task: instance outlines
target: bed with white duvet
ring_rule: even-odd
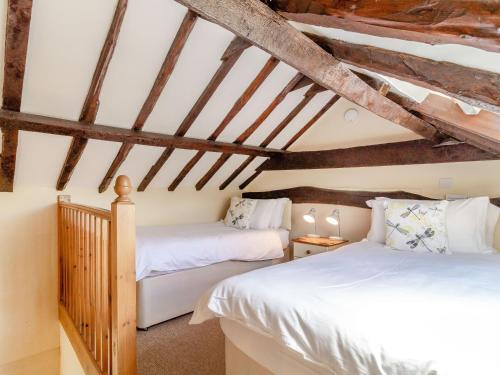
[[[221,317],[224,329],[232,344],[272,373],[281,374],[321,373],[342,374],[500,374],[500,357],[497,352],[500,335],[500,255],[462,254],[443,255],[393,250],[377,243],[362,241],[338,250],[262,269],[227,279],[203,296],[196,307],[191,323],[200,323],[214,317]],[[271,342],[275,348],[273,353],[269,353]]]

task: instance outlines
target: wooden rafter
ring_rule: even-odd
[[[185,135],[214,93],[242,54],[250,45],[247,41],[239,37],[235,37],[224,52],[221,58],[221,64],[196,102],[175,133],[176,137]],[[155,162],[141,182],[138,187],[138,191],[144,191],[169,158],[175,149],[170,147],[165,149],[159,159]]]
[[[500,112],[500,74],[463,66],[444,61],[437,61],[408,54],[370,46],[355,44],[310,34],[305,34],[317,43],[339,60],[358,67],[406,81],[456,98],[475,106],[495,111]]]
[[[132,128],[135,131],[141,131],[147,119],[151,113],[170,77],[176,65],[180,55],[198,17],[195,12],[188,10],[171,45],[159,72],[147,98],[146,99],[138,115]],[[127,143],[123,143],[101,183],[99,187],[99,192],[104,192],[108,187],[119,168],[123,163],[133,147],[133,144]]]
[[[269,157],[284,152],[281,150],[223,142],[214,141],[143,131],[136,131],[123,128],[95,124],[91,126],[83,122],[68,120],[4,110],[0,110],[0,128],[4,131],[25,131],[49,134],[92,139],[159,147],[171,147],[183,149],[217,152]]]
[[[32,0],[8,0],[5,47],[3,97],[2,108],[14,111],[20,111],[24,76],[28,44],[32,5]],[[13,188],[16,162],[18,139],[18,132],[15,128],[11,130],[3,130],[2,135],[2,149],[0,171],[0,191],[5,192],[12,192]]]
[[[266,161],[258,170],[285,170],[308,169],[346,168],[385,166],[444,163],[489,160],[500,160],[500,155],[496,156],[470,145],[462,143],[445,146],[437,146],[426,140],[410,141],[339,149],[316,151],[293,152],[274,157]]]
[[[388,97],[408,109],[416,113],[427,121],[431,123],[442,132],[452,137],[480,148],[494,154],[500,155],[500,115],[486,111],[482,111],[475,115],[466,115],[457,104],[446,98],[431,93],[422,103],[418,103],[409,98],[392,93],[388,93]]]
[[[97,63],[91,82],[85,101],[80,114],[79,120],[90,125],[94,123],[96,118],[99,106],[99,99],[102,86],[111,60],[117,43],[121,27],[127,8],[128,0],[119,0],[116,7],[115,12]],[[82,138],[73,138],[56,185],[57,190],[63,190],[69,181],[73,172],[83,153],[89,140]]]
[[[320,85],[313,84],[309,90],[305,94],[303,99],[293,109],[268,136],[260,145],[260,147],[267,147],[289,124],[314,97],[317,93],[324,90]],[[206,174],[195,184],[196,190],[201,190],[213,176],[225,163],[230,158],[231,154],[222,154]],[[241,141],[237,143],[242,143]]]
[[[466,115],[457,104],[447,98],[431,94],[420,104],[408,97],[400,95],[394,92],[388,92],[387,97],[399,105],[435,126],[441,133],[452,137],[494,154],[500,154],[500,115],[486,111],[482,111],[476,115]],[[374,89],[380,90],[386,84],[379,79],[359,73],[354,73],[361,79]]]
[[[493,0],[480,1],[474,0],[437,0],[430,2],[426,0],[407,0],[403,1],[383,0],[374,1],[370,0],[269,0],[268,3],[283,16],[290,20],[313,25],[336,28],[383,37],[402,39],[432,44],[461,44],[496,52],[500,51],[498,28],[500,27],[500,4]]]
[[[176,0],[180,3],[192,9],[207,19],[216,23],[236,34],[248,40],[253,44],[266,51],[280,60],[290,65],[322,86],[361,106],[386,119],[409,129],[428,139],[439,142],[442,136],[433,126],[418,118],[371,88],[359,79],[341,63],[304,35],[290,25],[274,11],[258,0],[248,0],[244,2],[237,0]]]
[[[242,143],[256,130],[257,130],[272,112],[284,99],[288,94],[290,92],[297,89],[297,87],[301,86],[305,83],[311,84],[301,73],[297,73],[292,79],[273,100],[270,104],[259,116],[238,138],[235,143]],[[185,167],[181,171],[168,188],[169,191],[174,191],[180,183],[199,160],[195,155]]]
[[[296,133],[287,143],[281,150],[286,151],[290,147],[320,119],[340,98],[341,96],[335,95]],[[222,190],[230,184],[255,158],[249,157],[246,162],[241,165],[219,188]],[[243,189],[255,179],[262,171],[258,168],[254,173],[245,180],[238,188]]]
[[[210,140],[216,140],[218,137],[252,97],[257,90],[277,65],[280,61],[271,56],[257,75],[234,104],[219,125],[208,138]],[[176,187],[182,180],[205,154],[206,153],[200,151],[194,155],[181,171],[174,181]]]

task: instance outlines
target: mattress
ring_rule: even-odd
[[[230,278],[220,283],[199,301],[192,318],[192,323],[198,323],[214,317],[221,317],[241,323],[255,331],[264,333],[305,360],[324,368],[333,374],[459,374],[500,374],[500,358],[497,351],[500,328],[497,318],[500,314],[500,256],[467,254],[440,255],[390,250],[382,245],[366,241],[346,246],[336,251],[316,255]]]
[[[288,230],[241,230],[226,226],[221,222],[216,223],[141,227],[137,227],[136,256],[136,279],[141,280],[145,277],[205,266],[231,260],[246,261],[256,261],[282,258],[284,249],[288,246]]]

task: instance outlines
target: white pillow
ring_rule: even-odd
[[[224,221],[226,226],[231,226],[240,229],[249,229],[250,222],[250,218],[256,206],[256,201],[252,199],[248,199],[236,197],[232,197],[231,200],[230,206],[228,210]]]
[[[285,208],[283,213],[283,217],[282,221],[281,228],[291,231],[291,227],[292,225],[291,221],[292,211],[292,202],[289,198],[285,206]]]
[[[366,202],[367,206],[371,208],[371,226],[369,231],[367,235],[367,240],[372,242],[376,242],[381,244],[385,244],[386,239],[385,212],[386,206],[385,208],[386,201],[382,200],[370,200]]]
[[[492,249],[487,247],[486,234],[487,212],[488,211],[489,197],[479,197],[475,198],[451,201],[448,207],[447,218],[447,226],[450,250],[455,253],[491,253]]]
[[[394,249],[428,253],[445,254],[450,253],[448,245],[446,218],[446,212],[449,201],[426,201],[414,202],[402,200],[390,200],[387,208],[385,212],[386,226],[386,245]]]
[[[276,210],[277,201],[274,199],[255,199],[256,203],[255,209],[251,215],[250,220],[250,229],[268,229],[271,227],[273,216]]]
[[[493,248],[494,244],[494,236],[496,228],[497,223],[500,217],[500,208],[490,203],[488,206],[487,215],[486,238],[486,243],[488,247]]]
[[[275,207],[274,210],[269,227],[273,229],[278,229],[282,227],[284,215],[284,213],[286,206],[290,199],[286,198],[280,198],[278,199],[274,199],[275,203]]]

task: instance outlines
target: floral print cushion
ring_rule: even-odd
[[[250,225],[250,218],[252,214],[255,209],[257,201],[252,199],[247,199],[243,198],[233,197],[229,208],[224,221],[226,226],[231,226],[240,229],[249,229]]]
[[[420,202],[416,201],[404,201],[390,200],[387,208],[385,212],[386,228],[386,245],[399,250],[408,250],[418,252],[422,252],[446,254],[451,253],[448,246],[448,241],[446,227],[446,210],[448,205],[448,201],[437,201],[433,202],[425,201]]]

